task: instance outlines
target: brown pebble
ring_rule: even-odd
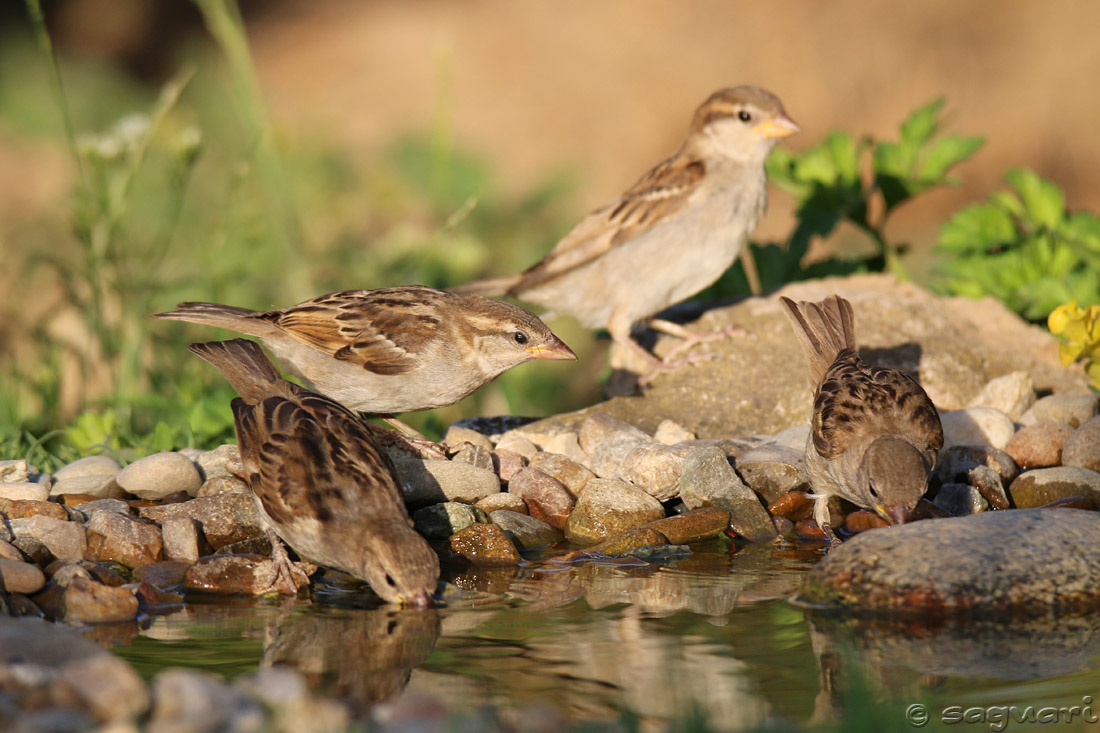
[[[517,472],[509,483],[509,493],[520,496],[527,505],[529,515],[546,523],[558,530],[564,530],[569,517],[574,509],[576,501],[561,482],[537,469],[526,467]]]
[[[103,496],[87,494],[63,494],[56,497],[62,505],[75,507],[81,504],[95,501],[103,498]]]
[[[855,534],[872,529],[882,528],[890,526],[890,523],[877,514],[870,511],[861,509],[850,513],[846,516],[844,526],[849,533]]]
[[[729,514],[726,510],[712,506],[704,506],[679,515],[664,518],[644,526],[662,533],[670,544],[684,544],[716,536],[729,526]]]
[[[74,578],[64,593],[63,599],[65,620],[70,622],[103,623],[133,620],[137,616],[139,605],[136,596],[127,588],[107,586],[84,578]]]
[[[69,521],[69,516],[64,506],[58,503],[49,501],[23,500],[15,500],[0,498],[0,515],[9,519],[25,518],[42,515],[65,521]]]
[[[1091,496],[1073,496],[1065,497],[1055,500],[1044,505],[1038,508],[1068,508],[1095,511],[1097,508],[1096,503]]]
[[[669,540],[662,532],[655,530],[651,524],[640,527],[632,528],[613,536],[593,547],[586,549],[590,553],[596,553],[609,556],[621,556],[631,551],[642,547],[663,546],[670,544]]]
[[[794,527],[798,536],[804,538],[825,540],[825,534],[813,519],[803,519],[795,522]]]
[[[769,504],[767,508],[770,514],[788,519],[793,522],[812,517],[814,502],[805,491],[791,491],[784,494]]]
[[[450,548],[473,564],[479,566],[493,566],[516,565],[523,561],[515,546],[502,528],[494,524],[483,524],[479,523],[470,526],[453,535],[449,541]]]
[[[1069,425],[1064,423],[1040,423],[1035,425],[1024,427],[1017,431],[1008,442],[1004,449],[1022,470],[1056,466],[1061,465],[1063,448],[1075,429]]]
[[[161,589],[165,589],[177,586],[183,583],[187,571],[192,563],[167,560],[142,566],[133,571],[133,578],[137,581],[147,582]]]
[[[505,450],[497,450],[492,453],[492,458],[494,470],[502,482],[509,482],[516,473],[526,466],[527,460],[521,455]]]

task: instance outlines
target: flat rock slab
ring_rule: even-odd
[[[1070,509],[1037,509],[991,512],[965,517],[922,521],[858,535],[829,553],[807,576],[795,604],[819,609],[876,613],[1011,614],[1038,615],[1100,607],[1100,513]]]
[[[554,433],[575,430],[591,412],[603,412],[652,433],[664,419],[672,419],[701,438],[721,438],[735,435],[770,434],[808,422],[812,399],[805,358],[775,296],[784,295],[796,300],[818,301],[835,292],[853,302],[859,354],[874,364],[900,369],[917,378],[940,410],[958,409],[969,405],[991,379],[1017,371],[1027,372],[1037,391],[1087,392],[1088,380],[1081,369],[1064,369],[1057,358],[1057,342],[1040,328],[1024,322],[994,299],[941,298],[914,284],[899,282],[890,275],[866,275],[792,283],[765,298],[748,298],[734,305],[711,309],[690,327],[705,331],[730,326],[742,327],[753,336],[722,340],[697,348],[691,353],[715,352],[718,358],[657,376],[642,395],[620,396],[578,412],[555,416],[521,427],[523,432]],[[679,340],[662,336],[654,350],[664,356]]]

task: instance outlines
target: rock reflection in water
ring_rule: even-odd
[[[373,704],[389,699],[405,687],[412,669],[424,661],[432,650],[440,633],[440,621],[436,609],[404,609],[389,606],[372,609],[352,609],[325,608],[298,610],[280,620],[265,646],[263,666],[285,665],[293,668],[305,676],[312,689],[320,689],[351,703],[358,714],[364,714]]]

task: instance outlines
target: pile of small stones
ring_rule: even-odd
[[[449,460],[422,459],[398,450],[391,452],[416,529],[434,545],[445,562],[490,566],[523,564],[529,558],[581,559],[597,555],[645,557],[722,533],[751,542],[782,536],[819,539],[822,533],[812,520],[803,456],[808,427],[794,427],[775,435],[702,440],[667,420],[652,435],[604,413],[588,414],[576,431],[540,433],[538,423],[519,425],[507,419],[465,421],[450,428],[443,441]],[[186,592],[262,595],[275,579],[269,544],[247,485],[227,469],[237,458],[236,446],[224,445],[212,451],[187,450],[154,454],[123,467],[107,456],[88,456],[48,475],[20,460],[0,462],[0,567],[7,614],[84,624],[124,621],[180,608]],[[1026,374],[1014,373],[991,381],[973,407],[942,413],[946,442],[927,499],[917,513],[933,517],[1055,505],[1095,510],[1100,502],[1100,402],[1094,394],[1053,395],[1037,399]],[[833,527],[848,535],[885,525],[876,515],[836,500],[829,505]]]

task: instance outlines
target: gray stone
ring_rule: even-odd
[[[736,469],[747,485],[769,504],[788,492],[795,490],[804,491],[810,488],[804,472],[804,445],[800,450],[777,444],[765,444],[747,451],[737,460]]]
[[[807,422],[813,404],[803,353],[775,295],[784,295],[796,300],[818,301],[835,292],[853,303],[859,352],[869,363],[896,368],[917,377],[940,410],[966,407],[991,379],[1015,371],[1027,371],[1039,392],[1086,391],[1088,380],[1081,370],[1064,369],[1057,357],[1056,340],[1043,329],[1026,323],[994,299],[949,298],[937,296],[915,284],[900,282],[890,275],[863,275],[792,283],[764,298],[747,298],[734,305],[708,310],[701,328],[710,329],[734,325],[749,330],[753,337],[728,339],[706,346],[719,357],[656,377],[642,395],[620,396],[577,412],[560,415],[525,426],[524,430],[552,433],[576,429],[590,413],[601,412],[617,417],[649,432],[666,419],[674,420],[703,439],[776,432]],[[658,355],[667,354],[680,340],[662,335],[654,348]],[[613,361],[620,350],[613,347]]]
[[[973,407],[945,412],[940,414],[944,435],[944,447],[950,447],[958,445],[986,446],[1003,449],[1015,432],[1015,425],[1011,418],[999,410],[986,407]]]
[[[563,539],[563,533],[544,522],[524,514],[506,510],[498,510],[490,513],[489,517],[492,522],[502,528],[519,550],[535,550],[556,544]]]
[[[552,477],[561,483],[572,496],[577,497],[589,480],[595,477],[594,473],[588,468],[565,455],[545,451],[537,454],[530,461],[530,467],[538,470]]]
[[[547,443],[544,448],[544,452],[562,455],[581,465],[586,465],[590,460],[590,456],[580,447],[578,434],[573,431],[567,431],[554,435]]]
[[[658,445],[665,449],[670,449],[660,444],[654,444],[649,439],[639,440],[632,438],[627,438],[618,442],[608,442],[600,444],[592,453],[588,466],[599,478],[625,478],[628,472],[629,461],[628,456],[637,448],[644,445]]]
[[[792,449],[804,454],[805,449],[810,432],[810,424],[799,424],[781,431],[773,436],[769,442],[776,445]]]
[[[195,494],[196,497],[201,497],[212,496],[220,494],[251,494],[251,490],[247,483],[233,475],[225,474],[206,479]]]
[[[37,473],[36,469],[32,471],[29,467],[25,459],[19,459],[15,460],[4,460],[0,461],[0,484],[11,482],[29,482],[31,473]]]
[[[81,524],[40,515],[28,518],[9,520],[8,525],[15,539],[32,539],[42,543],[56,559],[80,559],[84,557],[86,546],[86,538],[85,529]]]
[[[990,467],[982,465],[977,465],[968,470],[966,483],[975,488],[986,501],[992,509],[1002,510],[1010,507],[1005,489],[1004,480],[996,470]]]
[[[1026,426],[1044,422],[1067,423],[1074,427],[1078,427],[1097,414],[1100,407],[1100,397],[1094,394],[1082,393],[1048,395],[1040,399],[1028,410],[1021,417],[1019,421],[1021,425]]]
[[[162,520],[161,527],[164,557],[168,560],[195,563],[205,553],[206,543],[199,523],[196,519],[189,517],[179,517]]]
[[[492,443],[487,436],[475,430],[457,425],[452,425],[445,434],[442,442],[451,449],[458,449],[465,443],[482,449],[487,452],[491,452],[493,448]]]
[[[50,488],[41,484],[25,481],[12,481],[8,482],[0,482],[0,498],[14,500],[47,501],[50,494]]]
[[[1100,513],[1072,509],[989,512],[971,516],[923,521],[857,535],[831,551],[809,573],[795,602],[820,608],[928,615],[959,612],[1019,612],[1045,615],[1100,606]]]
[[[1062,452],[1062,465],[1086,468],[1095,471],[1100,471],[1100,417],[1093,417],[1081,424],[1067,439]]]
[[[1056,467],[1030,470],[1022,473],[1010,484],[1009,492],[1015,505],[1018,509],[1038,507],[1069,496],[1090,496],[1100,506],[1100,473],[1079,467]]]
[[[45,575],[37,565],[0,557],[0,580],[2,580],[4,592],[11,593],[33,594],[44,586],[46,581]]]
[[[697,436],[689,430],[674,421],[665,419],[661,421],[654,433],[653,438],[655,441],[666,445],[674,445],[689,440],[694,440]]]
[[[579,446],[588,454],[594,457],[599,450],[608,445],[637,444],[652,441],[651,437],[646,432],[623,420],[606,413],[598,412],[593,412],[580,424],[579,435]]]
[[[538,452],[538,447],[527,437],[520,432],[516,431],[510,431],[502,436],[495,446],[495,450],[506,450],[521,455],[528,460]]]
[[[657,442],[647,442],[636,446],[626,455],[623,464],[626,471],[619,477],[629,481],[662,502],[671,500],[679,494],[684,457],[668,445]]]
[[[174,452],[163,452],[150,455],[131,463],[120,472],[116,479],[120,487],[129,493],[140,498],[155,501],[176,492],[185,491],[192,495],[196,494],[204,482],[195,463],[182,454]]]
[[[55,481],[50,491],[50,496],[54,497],[74,494],[87,495],[99,498],[122,498],[127,494],[117,483],[114,476],[103,474],[91,474],[67,478],[59,478],[55,475]]]
[[[488,515],[482,510],[468,504],[453,502],[444,502],[439,504],[428,506],[413,512],[412,517],[416,531],[428,539],[445,539],[459,531],[475,523],[487,523],[489,519]]]
[[[99,499],[75,505],[72,508],[82,516],[85,520],[89,519],[94,512],[99,511],[107,511],[130,516],[132,513],[131,507],[125,502],[119,499],[111,498]]]
[[[106,456],[88,456],[72,462],[54,473],[54,479],[58,481],[89,476],[116,476],[122,470],[117,461]]]
[[[500,480],[493,472],[465,464],[446,461],[405,458],[394,461],[401,489],[406,502],[410,507],[417,508],[446,501],[455,501],[471,504],[486,496],[501,491]]]
[[[171,668],[159,672],[152,681],[153,708],[146,729],[149,733],[198,733],[208,731],[244,732],[265,730],[265,716],[261,706],[242,692],[230,687],[218,676],[209,672],[178,668]]]
[[[204,482],[219,478],[230,477],[236,478],[228,469],[229,464],[239,464],[240,458],[238,446],[234,444],[224,444],[213,450],[199,453],[193,460],[200,470],[201,476]]]
[[[1036,397],[1030,373],[1022,371],[1015,371],[990,380],[970,402],[967,406],[972,407],[982,406],[995,408],[1003,412],[1016,422],[1035,403]]]
[[[707,447],[692,451],[686,458],[682,477],[680,497],[689,509],[705,506],[716,506],[730,513],[730,527],[739,534],[750,539],[761,539],[776,536],[776,529],[767,512],[754,492],[740,480],[730,465],[725,453],[717,447]]]
[[[478,501],[478,502],[474,505],[491,515],[493,511],[502,510],[525,514],[529,514],[527,505],[523,498],[518,495],[506,492],[500,492],[502,493],[492,494]]]
[[[199,521],[206,539],[212,548],[217,549],[229,544],[264,534],[266,525],[259,515],[252,497],[241,494],[218,494],[173,504],[145,507],[139,510],[140,516],[161,523],[167,519],[179,517],[190,517]]]
[[[450,458],[453,462],[466,464],[489,471],[494,471],[493,459],[491,450],[487,449],[480,445],[475,445],[466,443]]]
[[[993,468],[1002,478],[1005,485],[1010,484],[1020,472],[1012,458],[1004,451],[988,447],[974,446],[955,446],[944,449],[941,453],[934,472],[935,480],[940,483],[966,483],[968,473],[973,466],[981,465]]]
[[[565,526],[566,539],[579,544],[594,544],[620,532],[663,518],[665,514],[661,504],[651,496],[623,481],[615,479],[596,478],[591,480],[578,498],[577,503]]]
[[[956,516],[980,513],[988,508],[988,503],[977,488],[966,484],[945,484],[940,487],[935,499],[934,504],[949,513]]]

